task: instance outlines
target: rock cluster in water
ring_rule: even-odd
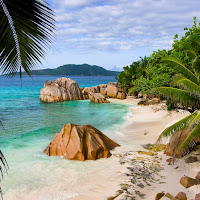
[[[62,156],[65,158],[72,160],[78,160],[82,161],[87,160],[94,160],[102,158],[107,158],[111,156],[110,150],[114,149],[115,147],[120,146],[105,135],[102,132],[90,125],[86,125],[80,126],[74,124],[68,123],[70,124],[64,125],[64,126],[60,133],[57,133],[55,137],[50,143],[43,153],[45,153],[50,156]]]
[[[45,87],[41,89],[40,94],[40,100],[43,102],[47,102],[47,103],[63,101],[74,100],[80,100],[89,99],[92,101],[90,102],[99,103],[108,103],[108,101],[104,98],[108,97],[113,98],[124,99],[126,98],[126,94],[122,91],[121,87],[116,83],[111,82],[107,84],[103,84],[91,87],[79,88],[79,85],[74,81],[68,78],[62,77],[64,78],[59,78],[53,81],[45,81],[44,86]]]

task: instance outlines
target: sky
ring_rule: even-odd
[[[190,28],[193,24],[193,17],[196,16],[199,23],[200,19],[200,0],[111,0],[48,0],[49,5],[55,12],[56,26],[56,30],[52,45],[48,51],[42,68],[54,68],[66,64],[82,64],[84,63],[101,66],[109,70],[116,70],[121,71],[123,67],[130,64],[134,61],[140,60],[140,57],[150,56],[153,51],[165,49],[171,49],[173,41],[174,35],[178,34],[179,38],[184,35],[184,27]]]

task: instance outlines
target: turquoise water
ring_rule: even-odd
[[[124,122],[124,116],[128,113],[129,107],[121,104],[92,104],[89,100],[60,102],[59,103],[47,104],[39,101],[39,94],[45,80],[53,80],[58,77],[42,76],[36,76],[31,79],[25,76],[22,81],[22,87],[18,77],[12,80],[6,80],[0,76],[0,117],[5,129],[0,126],[0,139],[1,149],[6,157],[10,167],[9,173],[1,183],[5,200],[15,199],[26,200],[64,199],[68,199],[73,196],[78,195],[80,191],[75,192],[66,184],[70,181],[76,185],[87,179],[91,171],[101,169],[109,165],[109,161],[89,161],[86,162],[70,161],[60,158],[49,157],[43,154],[44,149],[54,137],[57,132],[60,132],[64,124],[73,123],[80,125],[86,124],[90,124],[107,134],[111,138],[117,142],[121,142],[118,135],[115,127]],[[92,86],[115,81],[114,77],[71,77],[73,80],[77,81],[80,87]],[[54,193],[48,193],[52,186],[54,189]],[[98,164],[103,162],[103,166]]]

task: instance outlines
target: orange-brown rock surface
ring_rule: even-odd
[[[177,132],[170,138],[170,139],[169,143],[166,146],[166,148],[164,152],[167,156],[173,156],[175,152],[176,152],[178,148],[186,138],[188,134],[185,130],[181,131],[181,130]],[[182,150],[179,152],[180,156],[184,153],[185,150]]]
[[[107,158],[111,156],[110,150],[114,149],[115,147],[119,146],[118,144],[113,141],[105,135],[102,132],[90,125],[86,125],[80,126],[74,124],[68,123],[70,124],[64,125],[64,126],[60,133],[57,133],[54,139],[50,142],[49,146],[45,149],[44,153],[45,153],[50,156],[62,156],[67,159],[84,161],[85,160],[94,160],[102,158]]]

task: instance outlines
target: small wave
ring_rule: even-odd
[[[131,120],[129,119],[133,118],[133,113],[130,109],[129,112],[122,118],[125,120]]]

